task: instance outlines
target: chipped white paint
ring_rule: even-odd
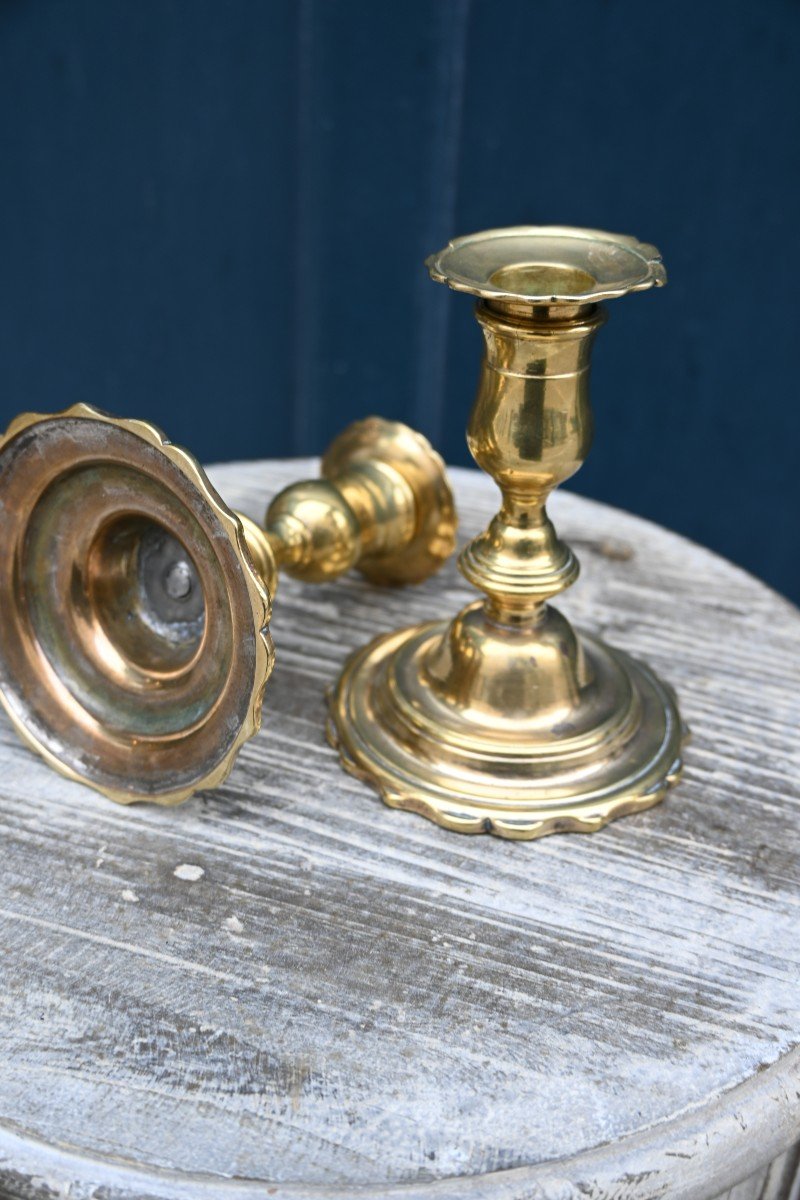
[[[195,882],[201,879],[205,873],[203,868],[196,864],[191,864],[185,863],[177,866],[173,873],[175,877],[184,881]]]
[[[739,1184],[730,1200],[785,1200],[797,1165],[794,1154],[779,1156],[800,1137],[800,796],[797,755],[800,615],[750,577],[689,543],[624,514],[563,494],[552,505],[560,529],[582,556],[585,574],[562,602],[570,617],[644,658],[677,687],[693,732],[685,781],[662,806],[595,834],[519,844],[459,836],[379,804],[369,789],[342,773],[323,737],[323,695],[348,651],[373,632],[452,611],[471,594],[452,564],[421,588],[378,592],[356,577],[318,589],[283,580],[272,625],[279,657],[266,699],[263,734],[246,746],[226,786],[174,810],[118,807],[46,770],[0,723],[0,1188],[10,1195],[218,1200],[270,1196],[416,1200],[654,1200],[660,1196],[708,1198]],[[214,475],[226,499],[259,517],[269,492],[316,468],[310,462],[218,469]],[[497,502],[494,487],[476,474],[456,472],[465,535],[483,525]]]

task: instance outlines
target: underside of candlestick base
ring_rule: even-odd
[[[588,634],[577,634],[555,610],[548,610],[547,629],[530,632],[492,628],[479,602],[453,621],[422,625],[381,637],[350,657],[330,698],[329,738],[349,771],[373,785],[388,805],[419,813],[452,830],[526,840],[561,831],[593,832],[613,819],[656,805],[681,774],[681,744],[686,735],[673,692],[646,666]]]

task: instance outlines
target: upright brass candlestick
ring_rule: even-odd
[[[412,582],[434,572],[454,547],[455,515],[443,464],[424,438],[399,423],[373,418],[350,426],[333,442],[322,461],[322,479],[293,484],[272,500],[264,528],[227,508],[194,458],[145,422],[112,418],[82,404],[55,415],[24,414],[14,421],[0,441],[0,698],[21,736],[56,769],[122,803],[145,799],[171,805],[224,780],[242,743],[259,729],[264,688],[275,660],[268,625],[279,567],[307,581],[331,580],[354,566],[378,582]]]
[[[657,249],[627,237],[580,229],[523,227],[482,233],[456,240],[426,262],[433,279],[479,297],[476,314],[486,340],[486,352],[467,436],[471,454],[502,490],[502,507],[487,529],[468,545],[459,560],[463,575],[487,597],[468,606],[450,623],[435,622],[381,637],[351,657],[331,698],[330,735],[348,769],[377,786],[387,804],[421,813],[452,829],[528,839],[563,830],[594,831],[615,817],[656,804],[680,774],[682,728],[673,692],[649,668],[587,633],[578,633],[548,601],[570,585],[579,573],[575,555],[557,536],[544,507],[549,493],[579,468],[589,450],[592,428],[588,392],[589,357],[594,337],[605,317],[599,302],[666,282]]]

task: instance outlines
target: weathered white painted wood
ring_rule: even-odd
[[[731,1200],[786,1197],[796,1160],[765,1166],[800,1138],[800,789],[798,785],[800,614],[758,582],[709,553],[643,521],[563,493],[551,505],[558,526],[582,556],[584,576],[561,603],[573,619],[651,661],[676,687],[694,732],[684,782],[661,806],[590,836],[568,835],[525,844],[450,834],[419,818],[385,809],[368,788],[342,773],[324,738],[323,694],[349,650],[380,630],[451,611],[471,595],[453,565],[418,589],[378,592],[356,577],[322,589],[282,581],[272,624],[279,659],[268,691],[263,734],[247,745],[226,787],[175,810],[118,807],[53,775],[0,725],[0,1187],[17,1196],[218,1198],[252,1196],[544,1198],[714,1196],[745,1180]],[[269,493],[316,467],[298,462],[217,467],[213,476],[228,501],[259,517]],[[455,472],[464,537],[483,525],[497,502],[493,486],[477,473]]]

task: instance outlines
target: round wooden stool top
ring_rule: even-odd
[[[324,695],[349,651],[376,633],[452,612],[473,595],[452,564],[422,587],[379,591],[355,576],[325,588],[282,582],[271,625],[279,659],[267,692],[263,733],[246,746],[227,785],[175,809],[121,808],[51,772],[0,725],[0,1191],[22,1196],[190,1198],[297,1197],[516,1198],[714,1196],[754,1173],[800,1138],[800,801],[798,778],[800,614],[763,585],[701,548],[632,516],[561,493],[551,505],[557,526],[583,559],[583,577],[561,602],[572,620],[647,660],[675,687],[693,732],[684,779],[660,806],[589,836],[563,835],[525,844],[452,834],[418,817],[386,809],[369,788],[343,773],[324,736]],[[316,469],[309,460],[217,467],[212,476],[228,502],[259,518],[270,493]],[[463,537],[482,527],[497,505],[495,488],[476,472],[454,471]]]

